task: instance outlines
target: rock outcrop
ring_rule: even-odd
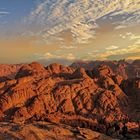
[[[92,70],[93,68],[96,69],[102,65],[105,65],[110,67],[113,72],[117,75],[119,75],[123,77],[123,79],[127,79],[132,78],[140,77],[140,60],[136,60],[131,62],[128,61],[128,62],[124,60],[119,60],[121,61],[93,61],[83,62],[85,61],[74,62],[71,66],[71,67],[76,68],[82,67],[83,68],[87,70]]]
[[[22,64],[18,65],[15,64],[15,65],[10,64],[12,65],[0,64],[0,82],[3,82],[7,80],[14,79],[16,74],[17,74],[18,70],[22,67]]]
[[[89,129],[71,127],[67,125],[58,124],[43,122],[34,122],[36,123],[22,125],[16,124],[10,123],[12,124],[6,123],[0,123],[0,140],[55,140],[67,140],[65,139],[72,140],[95,140],[93,139],[100,140],[118,140],[105,135]]]

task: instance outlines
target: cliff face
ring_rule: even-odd
[[[127,64],[122,68],[125,72],[126,78],[122,75],[115,71],[115,69],[105,63],[99,64],[91,69],[85,69],[81,67],[76,68],[71,66],[70,67],[57,64],[52,64],[46,67],[36,62],[32,62],[34,63],[19,65],[16,69],[11,66],[10,69],[14,68],[8,73],[7,71],[5,74],[5,79],[0,84],[0,117],[1,121],[9,121],[19,123],[38,121],[48,121],[60,123],[64,123],[73,126],[80,126],[93,129],[93,130],[98,128],[101,132],[105,131],[102,126],[104,124],[100,122],[109,122],[122,120],[126,119],[131,118],[136,115],[139,117],[140,113],[132,114],[133,105],[137,109],[136,103],[138,104],[137,99],[139,98],[140,88],[140,81],[139,77],[129,78],[126,68],[133,66],[133,64]],[[14,72],[15,76],[8,78],[10,72]],[[120,70],[120,66],[117,63],[116,67]],[[134,65],[137,69],[139,63]],[[137,98],[134,98],[135,95]]]

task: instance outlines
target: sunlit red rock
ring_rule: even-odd
[[[132,78],[128,79],[120,74],[120,75],[116,72],[107,64],[102,64],[97,67],[90,70],[87,70],[83,68],[74,68],[55,63],[46,67],[36,62],[29,64],[22,64],[18,70],[17,68],[15,72],[15,76],[11,79],[6,79],[2,82],[0,82],[0,120],[3,121],[22,123],[37,121],[50,121],[60,123],[65,123],[72,126],[76,126],[85,127],[93,130],[97,129],[101,132],[105,133],[106,125],[100,122],[108,123],[116,121],[122,121],[125,119],[135,119],[134,115],[140,116],[140,112],[134,113],[132,111],[134,106],[138,112],[139,104],[138,99],[140,99],[139,92],[140,87],[140,83],[139,78]]]

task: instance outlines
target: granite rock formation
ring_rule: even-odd
[[[123,61],[108,62],[93,62],[95,63],[92,68],[91,64],[84,66],[76,63],[69,66],[64,66],[60,64],[55,63],[50,65],[46,67],[36,62],[30,64],[12,65],[0,65],[0,70],[0,120],[3,121],[23,124],[28,123],[39,121],[44,121],[62,124],[66,124],[75,127],[79,127],[91,129],[102,133],[106,133],[106,128],[105,124],[117,121],[130,120],[137,121],[140,116],[140,109],[139,111],[140,104],[138,100],[140,97],[140,90],[139,65],[140,61],[135,61],[131,63]],[[131,112],[135,107],[135,111]]]

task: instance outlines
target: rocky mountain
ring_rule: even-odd
[[[123,79],[130,79],[138,77],[140,77],[140,60],[136,60],[131,62],[123,60],[119,60],[121,61],[89,61],[83,62],[85,61],[80,61],[74,62],[71,66],[71,67],[76,68],[82,67],[83,68],[87,70],[92,70],[94,66],[94,69],[97,69],[100,65],[104,64],[110,67],[114,73],[123,77]]]
[[[139,101],[140,97],[140,85],[139,68],[140,61],[138,60],[131,63],[123,61],[119,61],[99,62],[97,61],[84,64],[75,63],[70,66],[66,66],[59,64],[55,63],[50,65],[46,67],[36,62],[30,64],[14,65],[0,65],[0,74],[2,75],[0,84],[0,120],[3,122],[9,122],[22,124],[31,123],[39,121],[43,121],[48,122],[59,124],[64,124],[73,127],[77,127],[91,129],[91,130],[106,134],[106,124],[114,122],[120,122],[125,120],[129,120],[128,124],[130,131],[137,128],[137,124],[131,125],[132,124],[139,120],[140,115],[140,111],[139,109],[140,105]],[[10,79],[8,75],[12,75]],[[7,71],[2,70],[7,68]],[[5,79],[2,79],[4,75]]]
[[[22,65],[10,65],[0,64],[0,82],[5,81],[7,79],[8,80],[9,79],[13,79],[15,76],[17,72],[20,68]]]

